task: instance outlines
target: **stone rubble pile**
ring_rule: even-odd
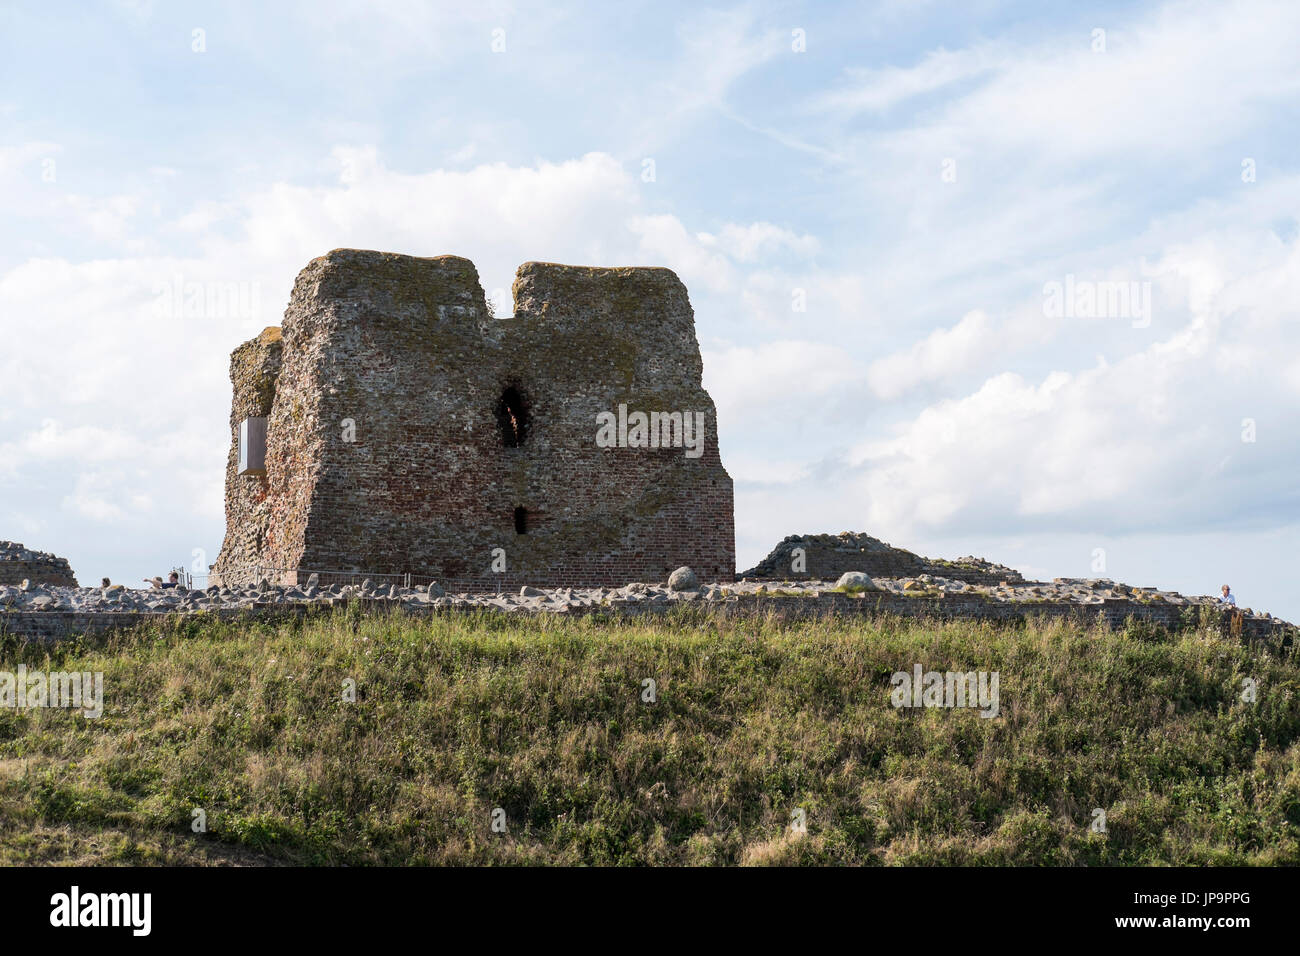
[[[995,584],[1001,581],[1022,582],[1022,575],[1013,569],[975,556],[966,556],[953,561],[926,558],[904,549],[898,548],[864,533],[846,531],[839,534],[790,535],[783,539],[763,561],[739,576],[754,579],[836,579],[843,573],[857,571],[876,577],[903,579],[928,574],[960,579],[975,584]]]
[[[29,549],[20,543],[8,541],[0,541],[0,561],[31,561],[45,559],[54,559],[54,555]]]

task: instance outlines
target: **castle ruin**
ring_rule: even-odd
[[[66,559],[47,552],[35,551],[15,542],[0,541],[0,585],[11,585],[26,581],[36,584],[77,587],[77,581]]]
[[[733,487],[719,457],[715,407],[702,385],[702,363],[687,291],[675,274],[663,268],[591,268],[532,262],[520,267],[513,285],[514,316],[493,318],[472,262],[456,256],[425,258],[343,248],[314,260],[298,275],[282,327],[270,328],[232,353],[232,440],[226,475],[226,536],[212,574],[223,585],[269,579],[299,585],[309,572],[407,575],[462,590],[550,586],[603,586],[664,579],[677,566],[689,565],[705,580],[730,581],[735,571]]]

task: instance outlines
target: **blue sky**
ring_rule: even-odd
[[[0,536],[68,556],[82,580],[131,579],[215,558],[221,539],[231,348],[280,319],[295,274],[312,257],[341,246],[469,256],[498,299],[524,260],[669,266],[691,291],[725,465],[736,480],[737,540],[742,570],[789,532],[860,530],[933,556],[985,555],[1037,576],[1101,576],[1203,594],[1230,580],[1245,604],[1300,619],[1290,568],[1297,541],[1300,385],[1300,149],[1300,8],[1286,2],[701,4],[153,3],[142,0],[79,8],[18,2],[0,10],[0,332]],[[1062,317],[1045,310],[1045,287],[1066,281],[1136,283],[1151,295],[1147,317]],[[243,290],[244,306],[168,311],[161,292],[175,283]]]

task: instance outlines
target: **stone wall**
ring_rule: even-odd
[[[281,364],[283,343],[280,328],[271,326],[254,339],[238,347],[231,355],[230,374],[232,383],[231,446],[228,455],[225,489],[226,533],[219,559],[225,574],[231,578],[252,577],[256,556],[263,552],[271,529],[271,513],[266,476],[238,475],[238,430],[241,422],[248,417],[265,417],[270,415]]]
[[[18,584],[27,579],[33,584],[44,584],[77,587],[77,582],[67,560],[49,553],[33,551],[16,542],[0,541],[0,585]]]
[[[838,535],[792,535],[782,540],[763,561],[739,576],[755,580],[835,580],[845,572],[862,571],[872,577],[907,578],[928,574],[977,585],[996,585],[1002,582],[1021,583],[1024,577],[1012,569],[978,558],[968,557],[950,561],[924,558],[909,551],[893,547],[866,534],[845,532]],[[795,571],[795,551],[798,547],[804,551],[804,571]]]
[[[702,364],[686,289],[670,270],[653,268],[591,268],[528,262],[517,271],[513,319],[492,318],[472,262],[458,257],[419,258],[359,250],[337,250],[310,263],[299,276],[284,322],[277,374],[268,346],[247,343],[232,358],[236,425],[265,393],[247,383],[272,379],[265,479],[227,474],[227,537],[214,570],[222,582],[239,583],[259,572],[280,583],[295,583],[294,569],[413,575],[416,581],[434,578],[453,588],[614,585],[630,580],[663,580],[677,566],[690,565],[707,578],[730,581],[735,573],[732,483],[720,461],[714,404],[701,385]],[[688,458],[684,448],[597,447],[597,414],[617,412],[621,403],[630,411],[702,413],[706,424],[703,455]],[[502,549],[506,571],[493,573],[494,549]]]

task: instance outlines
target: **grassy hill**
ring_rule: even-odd
[[[50,649],[0,638],[0,668],[103,671],[106,707],[99,721],[58,710],[0,712],[0,863],[615,864],[1300,864],[1300,666],[1238,645],[1208,630],[1115,632],[1044,623],[1015,628],[892,621],[721,621],[683,613],[648,623],[492,615],[424,620],[342,612],[299,625],[191,621]],[[992,720],[963,709],[894,709],[889,676],[920,663],[925,670],[998,671],[1001,714]],[[1106,811],[1107,834],[1089,832],[1094,807]],[[806,836],[789,832],[795,807],[807,817]],[[1256,703],[1241,700],[1244,677],[1259,682]],[[206,812],[207,833],[190,831],[195,807]],[[505,811],[506,834],[491,830],[494,807]],[[657,701],[643,701],[645,679],[654,680]],[[356,681],[356,702],[342,699],[348,678]]]

